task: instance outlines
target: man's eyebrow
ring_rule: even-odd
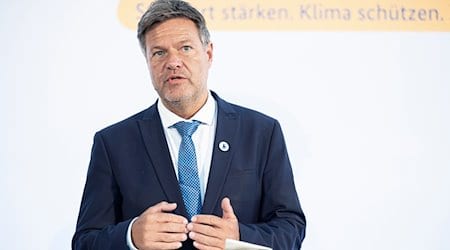
[[[165,50],[165,48],[161,46],[157,45],[153,47],[151,45],[150,50]]]
[[[188,43],[190,44],[192,43],[192,39],[186,39],[182,40],[179,40],[181,41],[175,42],[176,47],[177,46],[181,46],[180,45]],[[164,50],[167,49],[163,46],[159,45],[154,45],[156,46],[150,46],[150,50],[158,49],[162,50]]]
[[[188,43],[191,44],[193,43],[192,39],[185,39],[181,40],[177,42],[176,41],[176,45],[180,45]]]
[[[193,41],[190,39],[185,39],[180,41],[179,40],[178,44],[183,43],[190,43]]]

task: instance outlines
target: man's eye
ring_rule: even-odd
[[[155,51],[152,55],[153,57],[157,56],[155,57],[160,57],[164,55],[166,53],[163,51]]]
[[[184,52],[188,52],[192,50],[192,47],[190,46],[183,46],[182,49]]]

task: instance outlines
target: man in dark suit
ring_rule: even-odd
[[[306,223],[297,195],[292,172],[281,128],[276,120],[258,112],[226,102],[207,88],[208,71],[213,57],[213,48],[203,16],[195,9],[185,2],[177,0],[158,0],[153,2],[139,22],[138,35],[149,69],[153,85],[159,96],[157,102],[147,109],[96,133],[76,230],[72,243],[72,249],[224,249],[226,239],[239,240],[263,245],[282,250],[299,249],[304,238]],[[185,150],[185,138],[176,126],[181,123],[195,125],[194,132],[188,136],[193,148],[189,154]],[[191,192],[197,201],[192,203],[185,191],[186,170],[182,167],[188,154],[194,159],[187,180]],[[196,207],[193,214],[190,209]]]

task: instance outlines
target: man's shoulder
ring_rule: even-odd
[[[262,112],[252,108],[238,104],[234,102],[222,99],[218,94],[213,91],[211,91],[212,96],[213,96],[217,103],[220,110],[225,113],[232,115],[232,114],[248,116],[253,119],[258,118],[270,120],[275,120],[272,117]]]
[[[276,119],[271,116],[263,112],[249,107],[236,104],[229,104],[232,105],[235,110],[245,119],[246,118],[251,119],[264,120],[273,122]]]
[[[229,115],[239,117],[242,121],[247,122],[257,122],[261,124],[272,124],[277,122],[277,120],[271,116],[258,110],[245,106],[234,103],[229,102],[219,98],[218,102],[219,110],[229,116]]]
[[[152,111],[156,111],[153,104],[152,106],[148,108],[138,112],[126,118],[114,123],[107,126],[99,130],[98,133],[106,134],[120,132],[124,132],[124,131],[137,128],[138,124],[138,121],[146,119],[152,114]]]

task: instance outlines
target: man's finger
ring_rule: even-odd
[[[191,219],[192,223],[209,225],[214,227],[219,226],[222,222],[222,218],[212,215],[198,214],[200,215],[196,215]]]
[[[175,242],[182,242],[187,240],[188,238],[187,234],[185,233],[155,233],[153,236],[152,240],[155,242],[164,242],[168,243]]]
[[[179,223],[186,224],[188,223],[188,220],[182,216],[171,213],[167,213],[176,209],[177,205],[176,203],[169,203],[164,201],[148,208],[143,212],[141,216],[138,216],[143,219],[145,220],[143,221],[152,221],[160,223],[169,222]]]
[[[226,197],[222,200],[221,205],[221,207],[223,211],[222,219],[237,219],[234,213],[233,207],[232,207],[230,199],[227,197]]]
[[[144,214],[149,213],[150,213],[169,212],[175,210],[177,206],[177,204],[175,203],[169,203],[165,201],[163,201],[151,207],[149,207],[145,212],[144,210]]]
[[[204,235],[208,235],[208,236],[220,238],[221,237],[220,230],[219,228],[212,225],[206,224],[195,223],[191,223],[187,225],[187,228],[189,231]]]

